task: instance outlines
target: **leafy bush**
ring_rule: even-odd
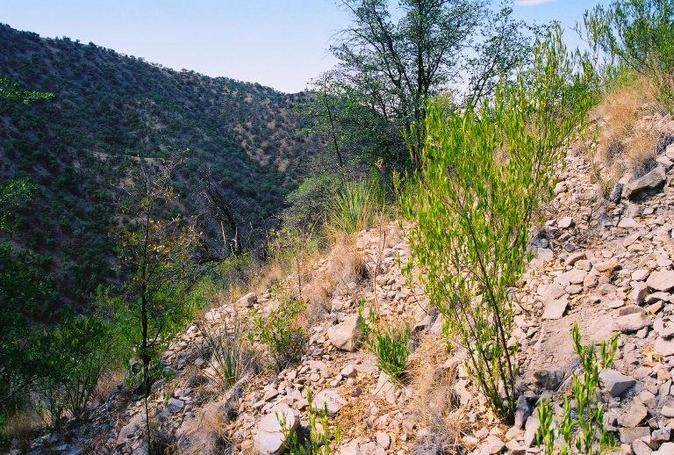
[[[612,337],[608,342],[604,341],[599,344],[599,353],[593,344],[583,347],[578,326],[575,322],[572,329],[574,349],[580,358],[583,371],[581,376],[573,375],[571,389],[573,401],[568,395],[564,397],[563,414],[558,430],[554,429],[552,408],[550,402],[544,401],[538,407],[537,411],[540,424],[536,437],[536,444],[544,446],[546,454],[553,454],[557,448],[563,453],[569,453],[575,449],[580,453],[598,453],[598,447],[606,448],[614,446],[615,442],[611,434],[604,429],[604,410],[601,400],[599,384],[599,373],[601,369],[608,368],[612,366],[617,349],[617,336]],[[563,444],[557,440],[557,433],[563,438]]]
[[[304,312],[305,306],[301,300],[291,300],[264,315],[259,312],[254,314],[252,319],[254,327],[252,337],[269,347],[274,357],[277,369],[281,370],[294,363],[299,361],[304,352],[306,341],[306,334],[304,329],[300,324],[299,317]]]
[[[302,182],[296,190],[289,194],[286,200],[291,206],[284,211],[283,217],[286,225],[294,229],[306,229],[315,226],[319,227],[323,225],[327,218],[330,205],[336,194],[339,184],[339,180],[337,176],[329,174],[323,174],[309,177]]]
[[[615,0],[608,5],[599,5],[585,14],[585,24],[591,42],[595,48],[603,51],[612,57],[618,59],[618,63],[644,74],[652,75],[658,82],[661,90],[671,104],[674,100],[674,4],[669,0]]]
[[[421,268],[421,279],[432,302],[446,317],[450,330],[467,350],[469,367],[495,410],[506,419],[512,419],[516,401],[516,368],[514,347],[509,344],[513,318],[510,288],[516,284],[529,257],[528,238],[536,208],[551,194],[555,171],[572,133],[582,127],[587,111],[594,101],[589,91],[591,71],[586,64],[584,74],[574,74],[558,29],[538,46],[532,67],[522,71],[513,82],[498,84],[493,102],[485,102],[478,108],[449,114],[442,106],[431,104],[426,121],[427,141],[422,157],[422,168],[413,186],[404,192],[402,203],[406,214],[416,222],[409,238],[414,259],[407,265]]]
[[[79,316],[72,314],[67,316],[61,324],[47,334],[43,341],[43,354],[46,358],[44,374],[36,381],[37,407],[47,413],[50,425],[58,430],[62,426],[64,416],[79,417],[86,408],[102,374],[120,365],[120,350],[125,348],[116,336],[114,327],[109,323],[95,316]]]

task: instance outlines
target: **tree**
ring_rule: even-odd
[[[34,332],[30,330],[36,312],[54,299],[54,291],[44,258],[34,254],[28,248],[17,252],[9,240],[0,242],[0,303],[3,309],[0,313],[0,405],[4,406],[15,399],[17,394],[24,391],[38,376],[42,368],[37,345],[26,335]],[[15,228],[12,218],[16,209],[30,201],[36,187],[27,179],[13,178],[0,185],[0,233],[7,237],[11,237]],[[4,76],[0,76],[0,103],[15,104],[20,103],[29,104],[33,102],[50,100],[54,98],[53,94],[29,90]]]
[[[141,387],[144,398],[148,452],[152,447],[148,399],[153,379],[152,371],[156,364],[158,353],[179,327],[181,322],[191,317],[192,313],[187,295],[196,278],[197,267],[194,260],[194,253],[199,237],[190,221],[179,216],[171,217],[170,213],[176,211],[177,197],[172,185],[174,174],[180,161],[176,156],[163,161],[137,158],[135,171],[131,175],[131,183],[126,189],[128,196],[121,213],[129,220],[129,227],[120,233],[121,246],[120,259],[125,275],[129,277],[124,294],[131,316],[135,321],[132,334],[142,369],[142,382]]]
[[[410,265],[418,266],[422,283],[431,301],[445,317],[450,343],[458,342],[467,352],[467,365],[495,411],[507,420],[513,419],[517,398],[517,348],[510,340],[513,324],[513,289],[522,275],[529,257],[529,235],[538,209],[551,194],[561,157],[574,134],[585,125],[587,113],[594,103],[593,87],[594,77],[589,64],[570,60],[559,30],[555,30],[536,50],[534,65],[520,73],[514,81],[504,80],[496,86],[494,101],[484,100],[478,108],[448,113],[442,104],[431,103],[426,123],[428,134],[422,156],[423,166],[415,177],[414,191],[405,194],[402,205],[415,224],[409,235],[413,260]]]
[[[25,88],[18,83],[4,76],[0,76],[0,101],[4,101],[10,103],[21,103],[28,104],[40,101],[51,101],[55,97],[53,93],[34,91]]]
[[[313,109],[324,112],[315,121],[329,124],[327,130],[335,151],[339,150],[339,137],[389,138],[388,153],[392,166],[411,165],[418,168],[425,137],[424,121],[428,99],[442,91],[468,84],[467,103],[473,106],[493,92],[495,78],[510,72],[527,58],[531,47],[526,38],[528,31],[536,33],[536,29],[512,19],[512,8],[505,6],[495,13],[482,0],[402,0],[396,10],[388,0],[342,0],[353,17],[353,25],[342,32],[340,41],[330,48],[339,61],[339,67],[330,76],[319,81]],[[468,70],[471,74],[467,81],[460,76]],[[355,133],[336,133],[341,128]]]

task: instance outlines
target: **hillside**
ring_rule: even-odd
[[[108,235],[119,196],[119,184],[130,157],[161,158],[173,153],[186,151],[186,160],[176,184],[185,213],[199,218],[200,228],[212,237],[220,235],[220,219],[206,207],[203,191],[210,179],[221,194],[235,221],[224,226],[237,231],[248,247],[260,241],[266,230],[277,223],[275,216],[283,206],[284,197],[303,177],[303,164],[321,149],[320,143],[300,132],[302,125],[293,109],[307,100],[307,94],[284,94],[263,86],[222,78],[210,78],[191,71],[175,71],[89,43],[85,45],[67,38],[47,39],[0,24],[0,73],[30,88],[55,93],[55,102],[30,106],[0,106],[0,179],[27,176],[38,185],[37,192],[20,217],[19,242],[46,256],[49,270],[54,274],[61,294],[70,300],[81,301],[106,278],[110,278],[114,245]]]
[[[324,298],[319,313],[311,313],[302,360],[275,373],[264,368],[267,352],[254,359],[248,373],[231,387],[223,389],[213,377],[218,362],[205,334],[225,333],[252,314],[270,314],[284,305],[283,285],[254,293],[212,309],[174,341],[162,358],[172,377],[155,384],[149,410],[157,420],[157,438],[169,452],[280,454],[288,434],[277,420],[285,417],[285,425],[303,434],[320,432],[324,427],[311,426],[312,412],[307,399],[313,393],[313,408],[326,406],[331,436],[339,426],[342,441],[331,441],[336,454],[542,453],[533,441],[540,424],[536,407],[551,398],[559,416],[564,396],[569,396],[573,376],[583,372],[571,338],[571,327],[577,323],[584,343],[599,343],[617,334],[620,345],[613,368],[601,371],[601,389],[606,405],[605,428],[615,436],[618,453],[672,453],[671,426],[673,400],[670,391],[674,349],[672,321],[674,279],[672,247],[674,144],[660,151],[653,172],[640,177],[625,175],[625,189],[615,203],[605,199],[590,172],[591,162],[582,146],[569,150],[552,200],[532,242],[534,257],[517,289],[516,318],[509,342],[519,346],[518,363],[521,373],[519,400],[513,426],[508,427],[493,413],[464,364],[467,354],[463,348],[448,352],[442,332],[443,320],[418,285],[411,285],[400,267],[411,258],[406,233],[396,222],[382,221],[377,226],[359,233],[353,243],[339,244],[308,267],[304,294],[311,302],[319,294]],[[55,446],[58,453],[143,453],[144,436],[142,401],[119,386],[103,404],[93,410],[85,424],[73,427],[71,442],[36,440],[33,447],[38,453]],[[404,384],[395,383],[378,365],[376,354],[358,341],[364,336],[358,323],[360,298],[389,324],[404,323],[412,327],[409,374]],[[674,122],[669,115],[649,119],[657,134],[674,134]],[[292,289],[297,279],[290,274],[284,284]],[[326,290],[321,294],[313,289],[317,284]]]

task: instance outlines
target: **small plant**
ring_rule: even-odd
[[[546,401],[539,405],[537,412],[540,425],[536,437],[536,443],[543,446],[545,453],[552,454],[555,448],[555,443],[558,442],[560,453],[565,454],[575,451],[579,453],[591,454],[600,453],[601,448],[614,446],[615,442],[612,435],[603,428],[604,409],[601,400],[599,384],[599,373],[601,369],[608,368],[612,366],[617,348],[617,336],[600,343],[598,353],[594,344],[583,346],[578,325],[574,324],[572,331],[574,349],[580,358],[583,371],[581,375],[573,375],[571,391],[573,400],[566,396],[563,405],[563,414],[557,431],[554,427],[553,412],[550,402]],[[558,439],[558,434],[563,439],[563,445]]]
[[[222,330],[217,333],[212,332],[204,324],[199,324],[198,327],[203,337],[205,346],[211,354],[209,361],[210,368],[206,376],[212,381],[222,388],[228,388],[235,384],[249,370],[251,361],[251,353],[244,346],[245,342],[238,319],[236,319],[230,331],[226,324]]]
[[[299,316],[305,311],[305,304],[299,300],[292,300],[265,315],[258,312],[253,314],[254,333],[250,335],[269,347],[275,359],[277,369],[282,370],[290,364],[297,362],[303,354],[306,340],[306,333],[299,323]]]
[[[341,440],[341,432],[338,426],[331,432],[330,427],[329,415],[326,404],[323,409],[316,409],[313,405],[313,393],[308,391],[306,399],[307,399],[309,412],[308,419],[308,424],[309,434],[305,436],[289,428],[285,420],[285,416],[280,416],[280,424],[286,440],[288,451],[291,455],[328,455],[332,453],[330,443],[333,439],[337,446]]]
[[[362,181],[345,183],[341,190],[337,193],[331,205],[329,218],[330,224],[335,230],[349,234],[353,234],[368,227],[374,216],[381,198],[380,197],[377,185],[373,179]]]
[[[364,301],[362,298],[359,304],[359,326],[362,340],[377,357],[380,370],[388,374],[393,380],[401,381],[405,378],[407,371],[408,359],[410,352],[410,346],[411,332],[409,327],[399,328],[389,327],[381,328],[376,312],[371,307],[366,317]]]
[[[408,359],[410,352],[410,339],[411,333],[408,326],[403,329],[388,328],[380,331],[378,329],[373,335],[373,340],[370,341],[370,349],[377,355],[379,368],[390,376],[394,380],[400,381],[404,379],[407,371]]]

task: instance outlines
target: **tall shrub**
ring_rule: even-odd
[[[422,156],[422,165],[412,189],[403,196],[403,207],[415,223],[410,240],[413,253],[413,261],[422,271],[421,277],[431,300],[445,316],[450,328],[449,335],[459,339],[468,352],[468,364],[478,383],[496,411],[507,420],[512,418],[517,396],[515,384],[517,368],[514,349],[509,342],[513,321],[512,296],[509,290],[520,278],[529,255],[528,238],[535,211],[551,192],[555,173],[572,133],[580,127],[593,100],[588,88],[592,72],[588,65],[581,66],[582,72],[576,72],[561,39],[561,32],[557,28],[537,47],[533,64],[520,72],[514,81],[499,83],[493,100],[483,102],[478,108],[450,114],[435,103],[430,104],[426,121],[427,138]]]
[[[584,21],[590,42],[596,50],[601,50],[620,65],[652,77],[656,80],[663,95],[670,104],[674,103],[674,3],[670,0],[614,0],[607,5],[598,5],[584,15]]]

